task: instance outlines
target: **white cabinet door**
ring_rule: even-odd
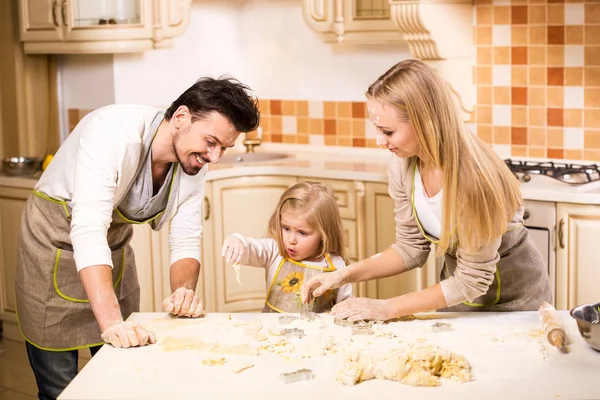
[[[237,282],[233,268],[221,258],[221,250],[224,238],[230,234],[237,232],[245,236],[257,238],[266,237],[269,219],[274,210],[281,195],[285,190],[296,182],[296,177],[280,177],[260,176],[218,180],[212,183],[211,213],[213,232],[213,259],[212,266],[215,272],[213,285],[216,293],[216,312],[236,312],[259,311],[263,308],[266,294],[265,269],[241,266],[241,287]]]
[[[29,189],[8,188],[2,187],[0,190],[0,281],[0,301],[2,314],[1,317],[8,320],[15,321],[16,305],[15,286],[17,251],[18,247],[21,218],[22,213],[26,200],[31,193]]]
[[[190,21],[192,0],[130,0],[108,1],[82,0],[19,0],[20,37],[24,44],[24,52],[30,54],[60,54],[141,52],[155,48],[163,48],[172,46],[172,38],[183,34]]]
[[[600,238],[600,205],[584,205],[557,203],[557,250],[556,297],[556,303],[557,309],[570,309],[580,304],[596,302],[600,301],[600,253],[598,249],[598,238]]]
[[[153,22],[153,0],[121,0],[121,7],[109,7],[110,2],[95,2],[79,0],[64,0],[62,8],[62,16],[65,28],[65,41],[122,41],[145,39],[149,40],[152,36]],[[112,45],[119,46],[118,42]]]
[[[61,16],[61,6],[59,0],[19,0],[20,27],[20,36],[22,41],[54,41],[63,39],[63,30]]]

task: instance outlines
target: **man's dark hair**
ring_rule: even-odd
[[[202,77],[175,100],[165,113],[165,118],[168,122],[180,106],[187,106],[192,116],[192,121],[206,117],[210,112],[215,111],[227,118],[233,125],[238,132],[249,132],[254,130],[258,127],[260,120],[260,113],[258,109],[258,100],[250,94],[251,89],[236,79],[229,77],[222,77],[216,78]]]

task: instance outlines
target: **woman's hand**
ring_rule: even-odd
[[[335,305],[331,310],[331,314],[337,317],[346,318],[350,321],[369,320],[383,321],[394,318],[392,314],[391,305],[388,299],[382,300],[378,299],[360,298],[349,298]]]
[[[340,287],[344,284],[344,279],[343,270],[339,270],[329,273],[323,273],[315,276],[303,284],[302,291],[302,301],[305,303],[311,303],[317,297],[323,295],[326,291],[336,289]]]
[[[193,290],[184,287],[180,287],[168,297],[163,300],[162,304],[163,310],[168,312],[176,316],[185,316],[195,318],[197,318],[201,316],[203,312],[203,303],[195,293]]]

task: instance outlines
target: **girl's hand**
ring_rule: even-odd
[[[302,301],[305,303],[310,303],[317,297],[323,295],[326,291],[339,288],[344,284],[342,270],[329,273],[323,273],[315,276],[303,284],[302,291]]]
[[[392,314],[391,306],[388,300],[373,299],[365,298],[349,298],[335,305],[331,310],[331,314],[337,317],[346,318],[350,321],[369,320],[383,321],[394,318]]]
[[[240,264],[245,248],[244,243],[239,238],[234,235],[229,235],[224,241],[222,249],[222,256],[225,257],[225,261],[231,264],[236,265]]]

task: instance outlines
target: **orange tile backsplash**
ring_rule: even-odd
[[[477,134],[503,156],[517,156],[563,158],[600,161],[600,0],[475,0],[475,27],[474,31],[477,59],[474,78],[477,89],[477,103],[473,121]],[[510,128],[509,135],[503,127]]]
[[[504,157],[548,157],[600,161],[600,0],[475,0],[474,39],[476,50],[476,65],[474,69],[477,102],[473,115],[472,126],[477,135]],[[376,147],[374,128],[367,118],[365,101],[322,101],[261,99],[259,103],[261,114],[262,140],[270,142],[359,147]],[[71,131],[88,110],[70,109],[68,121]]]

